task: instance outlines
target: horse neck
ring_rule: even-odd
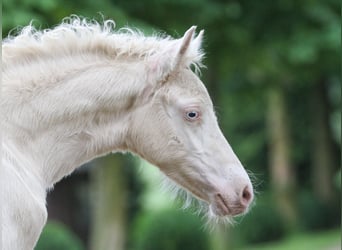
[[[16,71],[5,65],[3,96],[2,104],[3,110],[3,128],[5,132],[5,141],[10,141],[18,151],[23,152],[34,164],[25,167],[35,168],[35,171],[43,181],[46,188],[51,186],[66,175],[70,174],[76,167],[98,156],[114,151],[125,150],[125,139],[131,114],[136,107],[136,100],[145,87],[145,71],[143,62],[131,60],[112,60],[91,55],[85,55],[72,58],[62,58],[46,61],[42,60],[16,67]]]

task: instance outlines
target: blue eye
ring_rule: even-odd
[[[187,114],[189,118],[195,118],[197,116],[197,112],[190,112]]]
[[[199,112],[195,111],[188,111],[186,114],[186,118],[189,120],[194,120],[198,118],[199,116]]]

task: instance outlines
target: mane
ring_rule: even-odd
[[[171,37],[160,34],[155,34],[151,36],[145,36],[140,30],[126,27],[115,31],[115,22],[112,20],[106,20],[101,23],[76,16],[72,16],[67,18],[63,19],[62,23],[51,29],[38,30],[31,23],[27,26],[19,29],[17,35],[10,35],[3,41],[2,48],[2,58],[4,66],[14,63],[19,63],[25,61],[31,62],[40,58],[49,58],[89,53],[105,56],[111,59],[126,57],[143,59],[147,57],[166,50],[177,41]],[[194,64],[197,69],[201,64],[201,60],[204,54],[200,51],[192,51],[187,57],[185,63],[188,65]]]

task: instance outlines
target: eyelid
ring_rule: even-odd
[[[182,109],[186,112],[193,111],[200,112],[201,109],[199,105],[188,105]]]

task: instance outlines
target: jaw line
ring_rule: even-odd
[[[173,175],[173,174],[162,171],[169,180],[170,181],[167,181],[172,183],[179,188],[184,190],[189,193],[194,197],[199,200],[207,203],[210,204],[210,193],[212,193],[211,189],[214,189],[214,185],[203,184],[205,183],[205,182],[198,179],[198,178],[194,181],[189,181],[192,180],[192,179],[190,175]],[[202,174],[197,172],[201,177],[205,179],[206,183],[210,183],[206,177],[206,176]],[[193,165],[189,165],[190,168],[193,169]],[[202,187],[199,186],[204,186]]]

